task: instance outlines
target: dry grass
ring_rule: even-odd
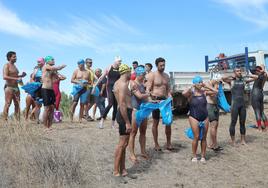
[[[42,130],[36,127],[25,129],[25,125],[24,123],[20,126],[11,123],[9,126],[2,128],[0,140],[2,144],[0,148],[0,170],[0,187],[39,187],[41,184],[44,187],[76,187],[83,182],[83,174],[80,165],[81,158],[76,146],[72,144],[68,144],[53,142],[43,136]]]

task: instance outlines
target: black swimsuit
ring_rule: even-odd
[[[204,121],[208,116],[207,106],[207,102],[206,97],[204,93],[203,94],[199,96],[195,96],[193,90],[192,95],[192,97],[189,104],[190,112],[189,116],[193,117],[195,119],[200,122]]]

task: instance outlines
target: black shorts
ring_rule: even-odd
[[[122,116],[119,108],[118,107],[116,118],[117,122],[119,125],[119,134],[122,135],[128,135],[131,133],[127,133],[126,130],[126,125],[125,121]],[[132,116],[132,109],[127,108],[129,109],[127,109],[127,114],[130,121],[131,124]]]
[[[42,88],[41,91],[41,93],[43,101],[44,106],[48,106],[56,104],[55,103],[55,94],[53,89],[48,89]]]
[[[208,102],[207,107],[209,122],[218,121],[219,121],[219,109],[217,105],[218,104],[209,104]]]
[[[158,120],[160,119],[160,111],[161,110],[157,109],[153,111],[152,114],[153,119]],[[151,98],[154,100],[166,100],[167,98],[166,97],[162,97],[152,96]]]

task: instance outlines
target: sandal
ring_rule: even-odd
[[[197,157],[194,157],[190,160],[193,162],[198,162],[198,161]]]
[[[203,156],[200,161],[202,163],[206,163],[206,160]]]

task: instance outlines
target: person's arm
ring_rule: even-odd
[[[190,98],[192,94],[192,87],[185,89],[182,93],[183,96],[187,98]]]
[[[61,70],[67,66],[65,65],[55,66],[47,65],[49,64],[45,65],[45,69],[51,71],[56,71]]]
[[[168,75],[167,74],[168,83],[167,87],[167,91],[168,97],[171,97],[172,99],[171,86],[171,81]]]
[[[223,82],[225,82],[229,84],[231,84],[232,80],[233,80],[233,76],[228,75],[230,76],[226,75],[223,75],[225,76],[221,76],[223,77],[221,78]]]
[[[154,77],[153,73],[149,73],[147,78],[146,87],[146,93],[151,94],[152,89],[153,87],[153,83]],[[149,97],[150,99],[149,98],[150,102],[152,100],[151,97]]]
[[[131,89],[133,94],[139,99],[147,99],[149,96],[149,94],[144,93],[146,94],[144,94],[140,92],[136,84],[135,84],[131,82]]]
[[[106,83],[103,83],[101,88],[100,95],[103,96],[104,94],[105,89],[106,87]]]
[[[14,80],[17,81],[22,79],[19,77],[13,77],[8,75],[9,70],[8,69],[8,65],[6,65],[8,64],[4,65],[3,72],[3,79],[6,80]]]
[[[127,83],[125,83],[124,89],[119,92],[118,91],[118,96],[119,100],[118,103],[120,107],[120,109],[119,107],[122,116],[126,124],[126,132],[131,132],[131,126],[130,121],[128,117],[127,110],[126,97],[128,90]]]
[[[81,84],[80,80],[77,80],[76,77],[78,70],[75,70],[73,74],[71,79],[71,83],[77,84]]]
[[[94,85],[95,85],[95,88],[104,78],[105,77],[107,76],[110,69],[111,69],[111,65],[109,68],[104,71],[104,72],[97,81]],[[94,89],[93,88],[93,90],[94,90]]]
[[[66,79],[66,76],[59,74],[57,75],[59,80],[61,80],[61,81]]]

